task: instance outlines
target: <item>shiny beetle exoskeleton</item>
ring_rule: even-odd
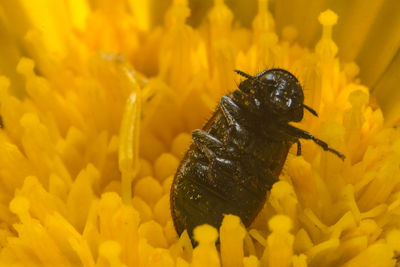
[[[284,69],[268,69],[254,76],[249,75],[240,71],[235,71],[246,78],[239,85],[239,89],[228,95],[223,96],[214,114],[202,129],[193,131],[192,135],[193,143],[178,167],[171,189],[171,211],[175,227],[179,235],[186,229],[193,241],[193,229],[197,226],[203,224],[209,224],[219,229],[224,214],[233,214],[239,216],[246,227],[250,225],[265,203],[267,192],[278,179],[289,150],[292,144],[297,143],[297,155],[302,154],[299,139],[310,139],[327,151],[331,152],[344,159],[343,155],[309,133],[293,126],[288,123],[302,120],[304,108],[317,117],[316,112],[303,103],[304,97],[302,88],[296,77]]]

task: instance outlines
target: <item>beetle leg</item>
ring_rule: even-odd
[[[233,127],[236,131],[237,134],[241,135],[245,135],[248,133],[246,129],[238,122],[243,119],[242,118],[242,112],[240,108],[230,97],[224,96],[221,99],[220,103],[222,111],[230,127]]]
[[[199,148],[206,156],[210,163],[208,170],[209,179],[214,180],[218,177],[221,177],[221,173],[225,177],[232,177],[232,175],[237,175],[239,172],[238,165],[234,163],[231,159],[234,159],[235,152],[227,149],[222,142],[205,131],[200,129],[201,130],[194,130],[192,133],[192,137],[195,143]]]
[[[329,151],[335,154],[340,158],[343,160],[345,159],[345,156],[341,153],[329,147],[328,144],[321,140],[315,137],[309,133],[303,130],[290,125],[285,125],[284,127],[286,130],[288,134],[290,134],[295,137],[299,138],[308,139],[313,141],[318,145],[324,149],[325,151]]]
[[[221,141],[202,129],[197,129],[192,132],[192,138],[194,142],[197,146],[206,156],[208,160],[212,161],[217,157],[221,157],[236,158],[238,154],[234,147],[230,146],[226,147]]]
[[[240,108],[231,98],[227,96],[223,96],[221,99],[220,103],[222,111],[227,121],[230,126],[240,127],[238,120],[240,120],[241,116],[241,112]]]
[[[246,146],[249,140],[250,133],[243,126],[239,121],[243,120],[242,116],[242,112],[239,106],[230,98],[226,96],[223,96],[220,103],[222,111],[230,127],[232,137],[228,134],[225,139],[231,138],[234,143],[240,148],[242,148]],[[224,142],[226,141],[228,140],[224,140]]]
[[[297,140],[297,156],[300,156],[301,154],[301,144],[299,140]]]
[[[209,161],[210,161],[214,160],[217,156],[218,155],[222,154],[223,147],[223,143],[213,136],[207,132],[201,129],[197,129],[192,132],[192,138],[195,143],[199,149],[203,152]]]

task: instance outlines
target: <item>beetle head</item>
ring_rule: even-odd
[[[288,71],[281,69],[270,69],[258,77],[257,77],[262,83],[258,91],[262,99],[260,99],[272,113],[281,117],[282,119],[296,122],[301,120],[303,116],[303,105],[304,97],[302,88],[296,77]]]
[[[251,76],[239,71],[236,72],[248,78],[243,85],[238,87],[243,91],[253,96],[260,105],[260,109],[273,114],[279,119],[285,121],[291,121],[298,122],[303,118],[304,98],[302,87],[296,77],[288,71],[277,68],[267,70],[260,73],[255,76]]]

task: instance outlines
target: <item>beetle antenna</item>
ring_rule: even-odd
[[[258,79],[257,78],[257,77],[252,76],[242,71],[238,70],[234,70],[235,72],[244,77],[248,79],[250,79],[262,85],[266,85],[266,84]]]
[[[235,72],[244,77],[250,79],[254,79],[254,77],[242,71],[238,70],[234,70]]]
[[[318,113],[314,110],[308,106],[304,104],[303,103],[303,107],[307,110],[312,114],[317,117],[318,117]]]

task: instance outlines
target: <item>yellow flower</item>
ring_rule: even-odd
[[[0,132],[0,266],[220,266],[394,266],[400,254],[400,131],[395,126],[400,120],[398,83],[400,22],[395,1],[374,1],[370,3],[337,1],[330,7],[323,1],[274,1],[269,9],[267,0],[259,0],[256,13],[256,2],[235,1],[230,8],[221,0],[215,0],[209,9],[201,1],[191,1],[192,11],[186,0],[162,1],[7,0],[0,2],[0,111],[2,128]],[[177,237],[170,214],[169,196],[172,180],[180,159],[191,141],[190,131],[201,127],[221,96],[235,89],[241,78],[231,70],[238,69],[253,74],[270,67],[284,68],[296,74],[303,84],[306,104],[319,112],[319,119],[306,114],[300,125],[346,155],[344,162],[309,141],[302,141],[302,157],[295,156],[295,149],[289,154],[279,181],[274,184],[264,208],[249,229],[244,229],[238,217],[227,214],[219,230],[203,224],[193,231],[199,245],[193,249],[187,232]],[[214,245],[219,233],[220,246]]]

